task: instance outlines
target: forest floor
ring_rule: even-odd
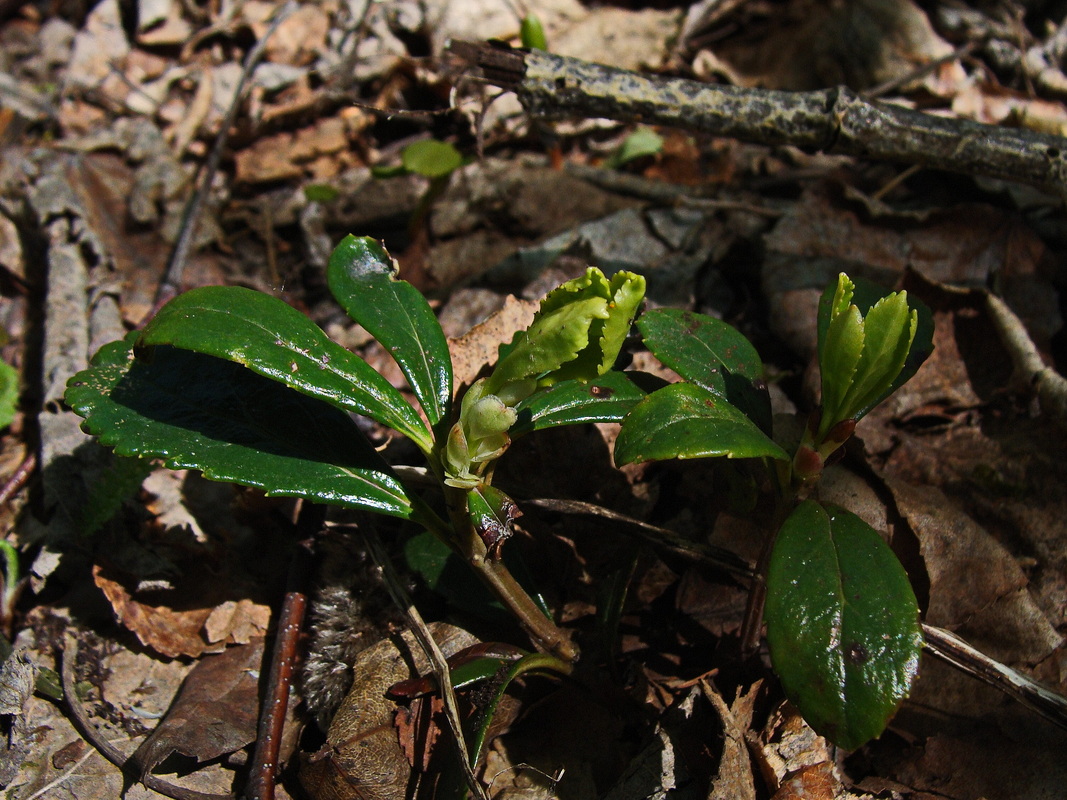
[[[822,289],[841,272],[909,291],[933,310],[935,352],[914,378],[859,424],[857,445],[828,476],[820,492],[882,530],[907,569],[926,623],[955,632],[988,656],[1064,694],[1067,681],[1067,420],[1040,405],[989,309],[987,292],[1003,297],[1046,362],[1063,371],[1067,236],[1062,198],[1021,183],[592,118],[533,119],[514,96],[472,78],[447,43],[499,39],[517,46],[522,15],[539,18],[551,53],[649,73],[764,89],[813,90],[842,85],[869,97],[936,115],[1061,136],[1067,131],[1067,4],[1056,2],[706,0],[693,4],[562,0],[331,0],[286,4],[256,0],[0,0],[0,332],[4,364],[0,398],[13,413],[0,437],[0,521],[13,550],[0,622],[14,652],[0,675],[0,704],[7,743],[0,755],[0,784],[12,800],[179,796],[241,796],[256,735],[261,676],[293,556],[294,503],[167,469],[125,477],[62,401],[65,385],[100,346],[143,324],[164,291],[216,284],[247,286],[285,299],[406,392],[403,376],[381,346],[345,316],[326,290],[324,272],[332,248],[348,233],[382,239],[407,279],[428,296],[452,344],[458,385],[474,378],[546,290],[592,265],[647,275],[649,307],[676,306],[722,318],[751,338],[765,363],[776,413],[806,412],[817,404],[815,308]],[[478,773],[494,798],[1062,798],[1067,781],[1067,731],[966,672],[924,655],[916,685],[884,735],[851,753],[811,731],[784,697],[764,653],[742,660],[738,644],[747,587],[683,554],[634,539],[630,527],[599,515],[569,513],[559,500],[596,504],[757,561],[762,539],[750,517],[730,510],[728,479],[710,460],[612,467],[613,425],[583,425],[523,438],[503,458],[496,479],[523,507],[515,541],[553,612],[586,648],[584,677],[562,684],[532,677],[509,695]],[[382,695],[379,639],[404,629],[359,541],[326,540],[310,588],[314,626],[302,645],[310,671],[340,675],[341,685],[296,682],[276,796],[394,798],[433,791],[408,774],[428,756],[408,725],[392,725],[344,765],[340,788],[313,766],[348,743],[324,731],[357,661],[354,691],[370,708]],[[433,590],[410,556],[410,529],[378,525],[426,618],[529,648],[516,626]],[[463,163],[435,181],[401,166],[410,145],[433,138],[454,146]],[[155,777],[154,790],[125,778],[72,723],[70,703],[84,710],[97,735]],[[601,617],[615,598],[618,636],[596,651]],[[367,434],[399,463],[412,456],[371,427]],[[631,369],[667,372],[635,344]],[[75,696],[55,685],[66,661]]]

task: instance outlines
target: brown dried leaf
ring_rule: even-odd
[[[442,699],[435,694],[416,698],[407,706],[397,707],[394,720],[397,730],[399,745],[412,768],[424,772],[429,769],[434,747],[442,731],[444,704]]]
[[[142,644],[168,657],[197,657],[206,652],[219,652],[229,644],[248,642],[251,637],[264,634],[269,621],[270,607],[257,604],[245,596],[234,602],[227,593],[242,591],[233,581],[200,571],[186,570],[177,586],[167,591],[143,592],[130,591],[128,585],[137,585],[138,578],[124,574],[105,564],[94,564],[93,570],[94,581],[110,602],[120,622],[135,633]],[[221,603],[223,611],[215,608]]]
[[[238,750],[255,740],[259,702],[259,672],[263,659],[263,639],[258,639],[254,643],[232,648],[219,655],[206,657],[196,665],[185,679],[173,704],[162,721],[130,758],[142,777],[174,752],[204,762]]]
[[[718,773],[713,779],[707,800],[754,800],[756,794],[752,763],[746,741],[749,734],[755,703],[763,681],[757,681],[743,695],[739,689],[732,704],[728,706],[719,693],[707,683],[702,683],[705,695],[712,705],[722,724],[724,742]]]
[[[426,660],[411,634],[406,632],[395,640],[384,640],[359,653],[353,665],[354,684],[330,724],[325,747],[305,761],[300,770],[300,782],[312,800],[401,800],[405,799],[412,768],[398,740],[398,730],[394,723],[395,704],[387,697],[387,690],[393,684],[425,673],[429,669]],[[475,643],[474,637],[462,630],[442,623],[432,623],[429,628],[446,656]]]
[[[454,384],[457,389],[467,386],[475,380],[483,368],[496,363],[500,345],[511,341],[516,333],[527,328],[531,323],[539,303],[521,300],[508,295],[502,308],[463,336],[449,340],[449,347],[453,362]]]

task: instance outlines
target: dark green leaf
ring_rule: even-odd
[[[917,603],[905,571],[888,546],[873,529],[849,511],[808,500],[797,507],[778,533],[767,575],[766,623],[772,661],[788,696],[815,730],[846,749],[854,749],[881,733],[910,689],[917,672],[922,642]]]
[[[82,534],[88,536],[96,532],[117,514],[125,502],[134,498],[144,481],[152,471],[154,467],[151,461],[146,459],[116,456],[110,467],[100,475],[99,480],[90,486],[89,495],[81,512],[80,526]]]
[[[771,410],[769,397],[764,384],[763,366],[758,354],[747,338],[729,324],[709,316],[677,309],[655,309],[644,314],[637,323],[647,347],[662,362],[687,380],[724,397],[746,414],[767,434],[771,431]]]
[[[637,404],[624,421],[615,445],[614,456],[617,464],[666,459],[723,456],[734,458],[767,457],[783,460],[789,459],[785,451],[765,434],[745,415],[721,396],[694,384],[677,383],[656,391]]]
[[[414,512],[404,487],[370,446],[347,413],[327,403],[292,390],[232,362],[166,346],[154,347],[148,360],[132,358],[133,333],[127,340],[106,346],[94,358],[91,367],[75,376],[68,385],[66,401],[85,421],[82,427],[123,456],[163,459],[169,468],[197,468],[208,478],[261,488],[271,495],[304,497],[322,503],[361,508],[408,519]]]
[[[366,415],[408,436],[427,453],[432,445],[428,431],[416,412],[392,385],[360,358],[329,339],[308,317],[275,297],[244,288],[215,286],[193,289],[167,303],[141,333],[137,346],[168,345],[236,362],[261,375],[280,382],[304,394],[317,397],[343,409]]]
[[[382,246],[369,237],[359,238],[349,235],[333,251],[328,268],[328,280],[331,291],[349,315],[378,339],[400,366],[433,426],[447,418],[452,395],[452,364],[445,336],[427,301],[414,286],[397,278],[394,264]]]
[[[515,407],[519,418],[509,431],[510,436],[515,437],[534,431],[558,426],[591,422],[618,422],[646,395],[621,372],[609,372],[600,378],[588,381],[570,380],[561,382],[535,393]]]

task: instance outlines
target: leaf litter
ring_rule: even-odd
[[[1062,431],[1037,412],[1026,387],[1012,383],[1011,361],[980,299],[991,286],[1015,308],[1043,356],[1062,367],[1062,228],[1056,200],[1010,186],[662,131],[664,148],[593,184],[580,170],[602,162],[628,131],[613,123],[528,123],[512,106],[479,132],[464,117],[403,115],[443,107],[453,85],[466,109],[484,100],[440,58],[448,38],[513,38],[520,20],[508,3],[430,3],[303,3],[271,38],[200,222],[187,284],[237,283],[280,293],[384,366],[390,361],[327,305],[314,264],[315,236],[329,243],[352,231],[387,239],[453,323],[453,355],[472,380],[520,323],[508,317],[573,259],[632,267],[660,281],[659,301],[724,316],[756,341],[786,403],[813,403],[814,303],[826,280],[841,269],[911,290],[935,310],[937,351],[917,376],[859,426],[866,450],[850,454],[833,491],[859,498],[909,567],[928,621],[956,631],[989,654],[1062,690],[1067,688]],[[172,750],[214,762],[212,771],[174,778],[220,794],[236,789],[229,755],[253,739],[255,647],[280,596],[285,550],[265,552],[291,508],[189,479],[168,496],[149,483],[99,535],[87,540],[77,532],[78,510],[106,464],[56,402],[63,383],[97,348],[146,316],[199,166],[214,143],[250,41],[265,34],[275,3],[252,2],[227,10],[141,2],[135,27],[115,0],[104,0],[81,14],[51,14],[30,2],[0,15],[0,145],[3,149],[0,243],[6,360],[29,363],[40,298],[46,297],[41,380],[24,368],[22,407],[39,432],[42,480],[9,536],[34,560],[32,589],[21,600],[21,650],[37,665],[54,669],[64,627],[95,626],[93,712],[110,737],[138,739],[161,718],[138,763],[165,771]],[[635,574],[621,607],[620,654],[603,656],[598,682],[619,694],[602,697],[532,682],[517,693],[524,711],[490,746],[483,775],[501,797],[680,794],[685,779],[712,797],[882,796],[1051,797],[1063,783],[1063,733],[966,676],[928,659],[915,692],[885,736],[842,761],[780,699],[761,667],[741,664],[732,650],[744,594],[720,574],[663,552],[621,546],[613,525],[528,508],[515,540],[570,625],[591,628],[606,574]],[[876,0],[828,5],[796,30],[804,3],[697,3],[687,13],[545,0],[526,5],[541,17],[552,50],[641,69],[680,69],[736,84],[802,88],[844,83],[948,114],[1060,132],[1065,118],[1054,20],[1022,20],[950,4]],[[616,508],[755,558],[751,521],[726,503],[733,477],[702,465],[663,465],[617,473],[607,469],[609,426],[519,441],[500,473],[529,496],[563,496]],[[30,698],[2,773],[15,796],[117,796],[122,777],[78,741],[62,713],[39,694]],[[370,167],[395,163],[405,142],[432,134],[487,156],[459,169],[417,233],[409,229],[427,187],[418,179],[376,177]],[[427,755],[405,727],[406,757],[387,708],[382,719],[389,753],[352,769],[406,769]],[[4,476],[12,474],[30,438],[18,422],[3,435]],[[666,203],[647,200],[666,179],[689,188]],[[234,728],[210,749],[207,714]],[[847,28],[879,46],[857,47],[840,33]],[[465,331],[501,306],[506,310],[470,335]],[[548,149],[569,166],[560,172],[541,155]],[[223,702],[219,686],[245,687]],[[159,796],[135,785],[127,798]],[[289,771],[278,794],[297,784]],[[632,783],[638,765],[650,782]]]

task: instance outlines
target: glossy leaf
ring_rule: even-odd
[[[818,338],[818,348],[820,364],[824,364],[831,318],[850,304],[854,305],[864,317],[888,293],[884,288],[864,279],[851,280],[842,273],[837,282],[827,287],[820,300],[817,320]],[[914,335],[904,363],[894,380],[882,391],[865,398],[854,418],[860,418],[891,394],[913,376],[933,351],[933,318],[929,308],[910,294],[906,296],[908,308],[915,313],[917,318]],[[839,292],[843,282],[849,288],[846,293]],[[838,372],[844,371],[834,369],[835,381]]]
[[[365,509],[402,518],[411,518],[415,513],[405,488],[370,446],[347,413],[330,404],[285,387],[233,362],[167,346],[154,347],[149,358],[133,358],[134,333],[126,339],[103,347],[89,368],[71,379],[64,399],[84,419],[83,428],[121,455],[164,460],[171,469],[191,468],[201,470],[207,478],[257,487],[272,495],[303,497],[317,502]]]
[[[917,326],[917,313],[908,308],[906,293],[895,293],[879,300],[866,314],[864,320],[864,346],[849,395],[850,404],[864,413],[882,397],[886,395],[904,366]]]
[[[748,417],[722,397],[694,384],[676,383],[654,392],[638,403],[626,418],[615,444],[614,456],[617,465],[652,460],[722,456],[734,458],[767,457],[784,460],[789,458],[785,451],[758,428]]]
[[[594,422],[620,422],[646,394],[621,372],[609,372],[598,379],[587,381],[570,380],[561,382],[534,394],[517,405],[518,420],[508,432],[512,437],[557,426]]]
[[[339,244],[331,256],[328,269],[328,280],[331,291],[348,314],[378,339],[400,366],[431,423],[435,426],[448,415],[452,394],[452,364],[445,336],[432,310],[423,295],[408,282],[398,279],[395,264],[381,245],[369,237],[359,238],[349,235]]]
[[[425,425],[399,392],[368,364],[333,341],[305,315],[275,297],[240,287],[213,286],[193,289],[168,302],[143,330],[136,346],[168,345],[235,362],[304,394],[317,397],[343,409],[366,415],[414,440],[426,452],[432,444]]]
[[[714,317],[677,309],[655,309],[644,314],[637,323],[647,347],[662,362],[687,380],[724,397],[744,412],[766,433],[771,431],[771,410],[769,397],[763,382],[763,365],[758,353],[746,337],[730,325]]]
[[[543,387],[569,379],[592,380],[608,372],[614,364],[644,296],[646,282],[642,276],[622,270],[609,279],[597,268],[589,267],[584,275],[563,284],[552,291],[543,299],[530,327],[516,335],[512,342],[500,348],[500,358],[487,384],[487,391],[499,395],[509,384],[534,379]]]
[[[909,691],[917,672],[922,642],[917,603],[905,571],[888,546],[873,529],[849,511],[808,500],[796,508],[778,533],[768,569],[765,617],[772,661],[787,695],[815,730],[846,749],[854,749],[880,734]]]

